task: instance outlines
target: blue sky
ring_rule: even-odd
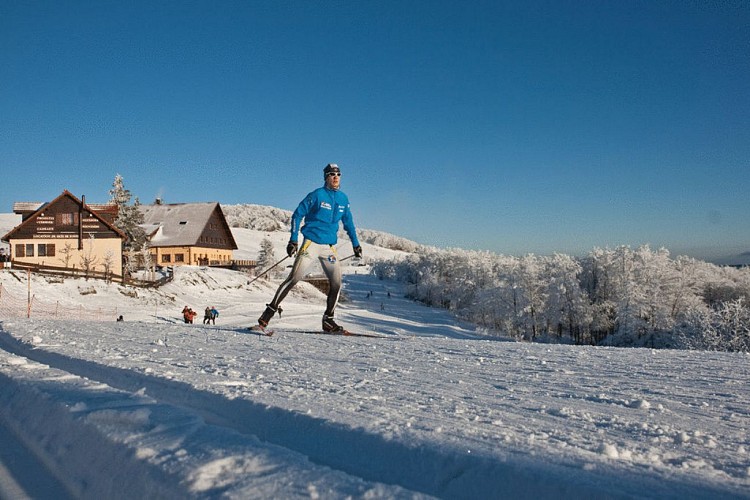
[[[160,196],[167,202],[208,201],[263,204],[293,210],[306,193],[322,184],[322,168],[329,162],[339,163],[358,227],[387,231],[427,244],[485,250],[513,255],[563,253],[581,256],[595,247],[647,244],[706,259],[750,250],[750,3],[743,1],[390,1],[84,1],[0,1],[0,212],[10,212],[14,201],[49,201],[66,189],[93,202],[104,202],[116,173],[143,203]]]

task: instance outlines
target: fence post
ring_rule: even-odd
[[[27,318],[30,318],[31,310],[31,268],[27,269]]]

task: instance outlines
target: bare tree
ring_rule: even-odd
[[[94,253],[93,248],[95,239],[93,234],[89,234],[89,238],[87,244],[87,249],[81,254],[80,261],[81,267],[84,271],[86,279],[88,279],[91,272],[94,270],[98,260],[98,257]]]
[[[111,279],[111,274],[112,268],[114,264],[114,253],[112,250],[108,250],[105,254],[102,264],[105,274],[105,280],[109,282]]]
[[[63,256],[60,259],[60,260],[66,268],[70,268],[70,262],[72,258],[73,254],[73,248],[70,243],[66,243],[64,247],[57,252]]]

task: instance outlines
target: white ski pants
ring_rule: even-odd
[[[325,315],[333,316],[338,300],[342,282],[341,269],[334,245],[320,244],[305,239],[296,257],[289,276],[282,282],[269,306],[276,309],[295,285],[304,278],[310,267],[316,260],[320,263],[329,283],[329,290]]]

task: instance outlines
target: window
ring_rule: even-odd
[[[55,244],[37,244],[37,255],[40,257],[55,257]]]
[[[171,255],[169,254],[164,254],[166,255],[162,255],[162,263],[170,263],[171,261]]]
[[[26,244],[25,253],[26,253],[26,257],[33,257],[34,255],[34,244]]]
[[[21,257],[25,257],[25,245],[23,244],[16,244],[15,247],[15,253],[17,258]]]
[[[178,254],[175,254],[175,262],[184,262],[184,254],[180,253],[176,253]]]
[[[56,221],[59,226],[72,226],[78,224],[78,213],[60,213],[56,215]]]

